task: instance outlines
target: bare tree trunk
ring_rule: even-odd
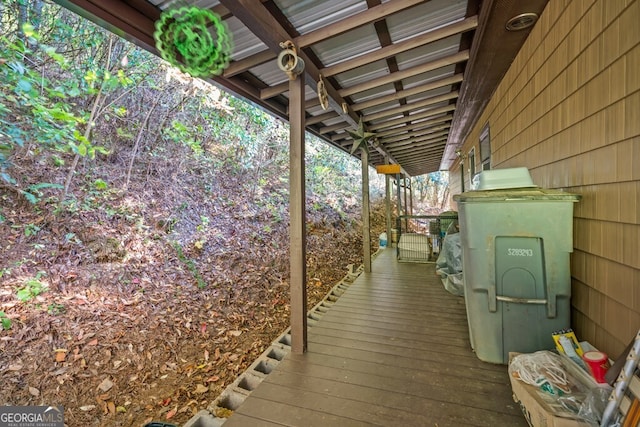
[[[28,2],[26,1],[18,1],[18,31],[22,33],[22,28],[24,24],[28,22],[29,18],[28,7]]]
[[[135,158],[141,141],[143,138],[144,132],[147,126],[149,120],[153,112],[157,105],[157,102],[150,109],[147,113],[139,130],[136,138],[127,171],[125,183],[122,189],[126,192],[128,188],[130,181],[130,177]]]
[[[449,186],[447,185],[444,190],[442,199],[440,203],[440,208],[441,210],[444,209],[444,208],[447,203],[449,196]]]
[[[103,101],[103,96],[102,96],[104,85],[104,81],[95,98],[90,116],[85,129],[84,136],[87,140],[89,140],[94,122],[101,112],[100,105]],[[76,153],[70,169],[66,177],[64,189],[60,204],[62,205],[67,195],[80,158],[80,154]],[[109,37],[109,45],[108,49],[109,53],[107,57],[107,63],[105,68],[109,69],[110,65],[109,61],[111,56],[110,54],[113,43],[113,37]]]
[[[42,20],[42,11],[44,6],[44,2],[41,0],[36,0],[34,1],[33,12],[33,22],[34,28],[38,33],[39,31],[41,26]]]

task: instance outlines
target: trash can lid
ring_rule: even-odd
[[[515,188],[483,191],[477,190],[462,193],[452,196],[456,202],[493,202],[530,201],[559,201],[576,202],[580,200],[581,195],[553,189],[544,189],[536,187],[537,188]]]
[[[474,183],[473,190],[492,190],[514,188],[532,188],[537,187],[533,182],[529,170],[525,167],[516,167],[514,168],[508,168],[487,170],[481,172],[476,176],[477,182]]]

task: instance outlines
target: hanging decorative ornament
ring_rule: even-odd
[[[233,48],[231,36],[224,21],[216,14],[209,10],[195,7],[181,7],[181,8],[164,11],[155,25],[154,38],[156,42],[156,47],[164,59],[184,72],[196,77],[205,77],[213,75],[218,75],[228,66]]]
[[[368,146],[367,148],[368,141],[375,137],[375,133],[367,132],[365,130],[363,121],[361,116],[360,118],[358,128],[355,132],[351,131],[347,131],[354,141],[352,148],[350,153],[353,154],[358,148],[362,148],[364,150],[368,152]]]
[[[323,110],[327,110],[329,105],[329,102],[328,95],[324,81],[322,75],[319,75],[319,79],[317,85],[317,92],[320,103],[321,106]]]

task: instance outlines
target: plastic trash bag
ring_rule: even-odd
[[[453,234],[447,234],[444,239],[442,249],[436,262],[436,273],[440,276],[446,290],[454,295],[463,296],[464,292],[462,266],[462,255],[461,236],[458,232]]]

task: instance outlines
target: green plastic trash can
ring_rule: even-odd
[[[527,353],[554,347],[551,332],[570,327],[570,299],[571,293],[570,254],[573,250],[573,205],[581,196],[557,190],[543,189],[534,186],[526,167],[482,172],[478,189],[453,196],[458,203],[461,238],[465,297],[471,344],[478,358],[489,363],[508,364],[508,352]]]

